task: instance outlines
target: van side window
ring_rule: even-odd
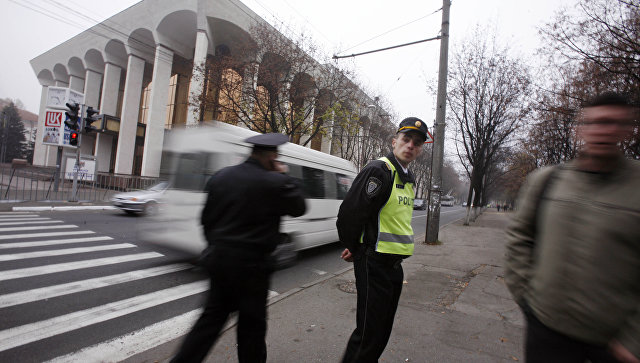
[[[335,181],[336,181],[336,174],[333,172],[323,171],[324,176],[325,196],[326,199],[337,199],[337,185]]]
[[[337,199],[342,200],[344,199],[352,184],[353,180],[353,178],[342,174],[336,174]]]
[[[175,161],[176,166],[173,181],[173,187],[177,189],[198,191],[202,191],[209,176],[203,173],[204,167],[207,163],[208,155],[200,153],[184,153],[182,154],[176,154]]]
[[[324,182],[324,178],[323,171],[318,169],[304,166],[302,167],[303,181],[303,190],[305,194],[305,197],[315,199],[321,199],[325,197]]]

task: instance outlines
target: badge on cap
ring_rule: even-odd
[[[371,197],[372,196],[376,195],[380,189],[381,184],[383,183],[378,179],[374,177],[370,177],[367,182],[366,189],[366,194]]]
[[[421,122],[420,121],[416,121],[415,124],[415,126],[419,128],[421,126]]]

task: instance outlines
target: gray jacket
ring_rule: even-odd
[[[566,335],[588,343],[606,345],[614,338],[640,358],[640,162],[624,159],[614,173],[606,174],[591,173],[577,170],[574,161],[557,170],[539,205],[537,201],[540,191],[552,168],[544,168],[531,173],[520,192],[517,211],[507,232],[508,240],[505,273],[505,281],[516,302],[529,310],[547,326]],[[536,214],[536,204],[540,208]]]

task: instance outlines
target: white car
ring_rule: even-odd
[[[112,197],[111,201],[113,205],[129,214],[145,214],[149,215],[157,213],[158,204],[159,204],[164,193],[169,188],[169,182],[163,181],[143,190],[141,190],[117,194]]]

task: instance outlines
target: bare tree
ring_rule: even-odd
[[[555,74],[563,74],[561,78],[547,77],[556,81],[545,97],[548,108],[544,121],[565,119],[564,123],[568,125],[568,118],[575,119],[574,115],[584,101],[603,91],[616,91],[627,94],[640,106],[640,2],[636,0],[580,0],[577,9],[577,14],[566,9],[557,13],[555,19],[540,30],[546,45],[540,52],[548,56],[550,68],[560,70]],[[572,154],[566,150],[572,146],[569,135],[565,133],[564,145],[547,145],[547,152],[554,152],[561,157],[551,157],[543,163],[559,162]],[[640,130],[636,128],[634,135],[623,144],[626,155],[631,158],[640,159]],[[564,126],[556,122],[541,128],[548,136],[551,131],[561,131]]]
[[[205,91],[191,102],[199,105],[203,116],[234,124],[242,124],[252,130],[263,133],[280,132],[290,136],[290,141],[321,150],[323,136],[331,136],[334,125],[333,120],[337,111],[348,120],[352,118],[339,105],[344,105],[355,99],[358,88],[351,79],[351,72],[329,64],[321,64],[316,59],[324,59],[313,40],[304,33],[287,37],[281,31],[266,24],[258,24],[251,27],[249,37],[235,41],[232,47],[223,45],[217,47],[215,56],[209,58],[199,73],[204,77]]]
[[[469,207],[472,202],[477,207],[482,205],[486,173],[496,161],[498,151],[510,141],[517,129],[521,127],[530,110],[528,96],[531,82],[528,70],[523,62],[511,56],[508,48],[497,44],[494,36],[485,36],[486,31],[477,29],[474,35],[462,44],[454,54],[450,67],[449,91],[447,96],[450,110],[447,114],[449,122],[455,126],[455,139],[458,156],[470,179],[470,186],[467,202]]]

